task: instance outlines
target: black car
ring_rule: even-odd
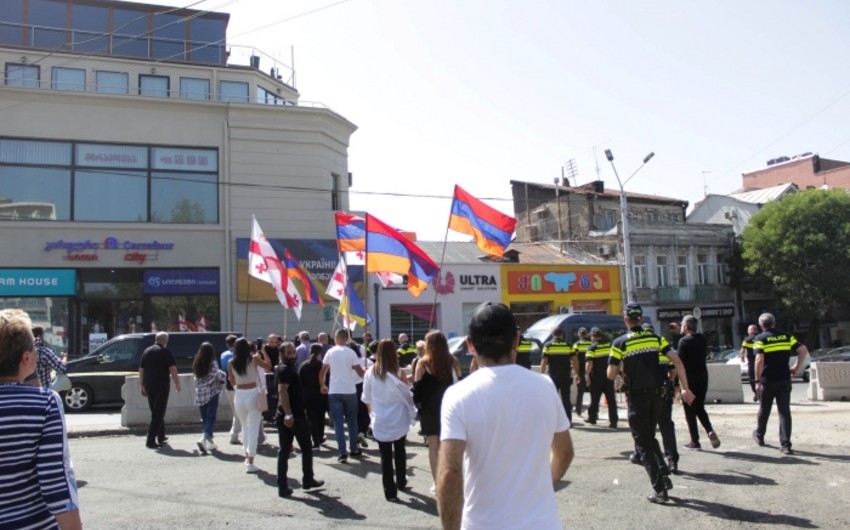
[[[108,341],[92,352],[80,358],[67,363],[67,377],[69,381],[57,388],[68,412],[75,412],[87,410],[94,404],[122,403],[121,390],[127,375],[138,375],[142,354],[144,350],[154,344],[156,333],[138,333],[118,336]],[[230,333],[241,337],[241,333],[227,332],[174,332],[169,334],[168,349],[172,352],[179,373],[191,373],[193,358],[202,343],[209,341],[218,352],[226,349],[225,339]]]

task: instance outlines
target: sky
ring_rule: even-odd
[[[350,208],[368,212],[401,229],[415,231],[422,240],[444,239],[454,184],[506,213],[512,214],[510,179],[551,184],[571,158],[575,160],[578,184],[600,179],[611,189],[618,185],[603,150],[611,149],[622,180],[632,174],[650,151],[656,156],[627,183],[626,190],[688,200],[692,205],[707,193],[728,194],[741,188],[741,173],[765,167],[767,159],[809,152],[850,162],[850,70],[845,65],[850,46],[850,3],[845,0],[724,0],[672,2],[668,0],[461,0],[206,0],[193,8],[231,13],[227,44],[253,46],[288,63],[294,55],[295,83],[303,102],[321,102],[358,126],[349,147],[349,170],[354,174]],[[467,235],[451,234],[449,240],[469,240]],[[159,4],[188,5],[171,0]]]

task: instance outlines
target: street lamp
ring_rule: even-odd
[[[608,161],[610,162],[620,189],[620,198],[621,218],[623,237],[623,246],[626,286],[627,302],[633,302],[634,298],[632,274],[630,239],[628,219],[628,208],[626,195],[624,187],[654,156],[654,151],[645,156],[642,163],[625,181],[621,181],[613,161],[614,157],[610,149],[606,149],[605,154]]]

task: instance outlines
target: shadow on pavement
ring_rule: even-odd
[[[333,519],[358,520],[365,520],[366,516],[358,513],[349,506],[339,501],[339,497],[333,497],[325,494],[322,490],[306,492],[310,497],[305,498],[293,497],[291,499],[297,501],[301,501],[315,509],[322,516]]]
[[[794,450],[795,455],[805,457],[811,457],[811,458],[827,460],[831,461],[850,462],[850,455],[840,455],[817,453],[812,452],[808,451],[802,451],[795,449]]]
[[[738,522],[781,525],[798,528],[815,528],[819,527],[807,519],[788,515],[765,512],[696,499],[684,499],[671,496],[671,503],[666,506],[691,509],[713,517]]]
[[[562,490],[568,487],[572,482],[568,480],[561,480],[555,485],[554,490],[557,492]]]
[[[801,459],[794,456],[787,456],[783,455],[775,457],[752,453],[732,452],[725,452],[723,453],[706,453],[709,454],[713,454],[722,455],[723,457],[738,460],[742,460],[759,463],[774,464],[795,464],[820,465],[816,462],[813,462]]]
[[[183,458],[188,457],[195,457],[199,456],[199,452],[197,450],[189,451],[181,449],[176,449],[168,445],[163,445],[156,450],[157,453],[165,456],[174,457],[179,457]]]
[[[727,474],[705,473],[693,473],[685,471],[680,471],[679,475],[688,479],[727,485],[767,485],[772,486],[778,483],[773,479],[736,471],[727,470]]]
[[[436,500],[433,496],[417,493],[408,488],[408,489],[399,493],[399,504],[403,505],[412,509],[437,517],[438,515]],[[403,500],[402,495],[409,495],[410,499],[407,501]]]

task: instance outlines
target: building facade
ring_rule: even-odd
[[[348,142],[356,126],[329,109],[299,103],[299,93],[280,78],[279,68],[263,73],[256,55],[245,65],[229,64],[225,34],[229,15],[155,6],[103,0],[7,0],[0,12],[0,61],[5,69],[0,104],[4,126],[0,132],[0,222],[7,247],[0,257],[0,306],[27,308],[47,330],[48,342],[77,356],[105,339],[124,332],[185,329],[238,330],[252,336],[282,331],[294,317],[275,302],[260,302],[270,289],[262,284],[237,297],[238,238],[250,238],[252,213],[270,238],[327,240],[335,237],[333,211],[348,209]],[[321,307],[306,306],[302,322],[317,322]]]

